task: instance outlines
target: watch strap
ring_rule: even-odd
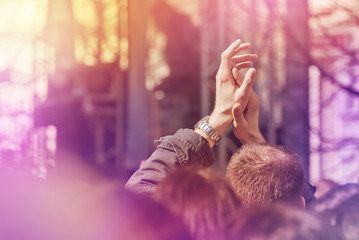
[[[209,116],[206,116],[196,123],[194,127],[196,129],[198,129],[202,131],[216,144],[222,139],[222,136],[217,132],[215,130],[212,126],[210,126],[208,122],[209,118]]]

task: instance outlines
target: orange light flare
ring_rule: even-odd
[[[11,68],[15,67],[20,71],[29,74],[32,67],[31,63],[33,62],[32,48],[32,44],[36,36],[40,35],[46,20],[47,0],[14,0],[10,1],[4,0],[0,0],[0,33],[2,37],[0,39],[0,48],[1,52],[0,59],[0,69]],[[20,62],[27,62],[27,64],[19,68]]]

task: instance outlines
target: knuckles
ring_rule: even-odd
[[[230,80],[232,80],[228,78],[228,76],[219,72],[216,74],[216,80],[219,82],[226,82]]]

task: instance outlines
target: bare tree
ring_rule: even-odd
[[[289,76],[285,77],[285,73],[290,70],[285,61],[289,54],[284,52],[288,43],[297,56],[293,58],[293,65],[297,65],[302,61],[306,61],[311,70],[317,70],[317,79],[311,78],[308,86],[302,90],[317,94],[316,101],[303,104],[298,111],[298,121],[308,122],[308,109],[313,109],[313,105],[318,105],[315,113],[311,110],[310,119],[317,118],[319,123],[315,124],[311,123],[308,127],[311,136],[320,143],[311,145],[310,153],[320,154],[323,161],[321,165],[323,169],[328,168],[330,159],[329,154],[336,154],[336,158],[343,158],[339,162],[349,162],[356,154],[359,149],[358,144],[359,134],[356,126],[359,119],[359,105],[358,101],[359,87],[358,81],[359,71],[359,38],[358,34],[359,22],[359,1],[328,1],[328,7],[318,11],[312,8],[308,9],[309,33],[303,35],[298,29],[298,22],[288,20],[287,16],[290,7],[286,3],[293,5],[293,1],[281,0],[260,0],[246,1],[228,1],[226,12],[228,20],[225,26],[229,29],[226,34],[251,41],[255,52],[259,54],[260,58],[256,66],[259,71],[256,83],[256,89],[262,99],[261,123],[262,129],[268,140],[274,143],[283,143],[283,107],[287,101],[293,100],[296,87],[301,87],[300,81],[293,85],[293,93],[287,94]],[[301,99],[297,97],[295,105],[299,104]],[[303,95],[303,100],[309,99]],[[306,67],[301,70],[307,72]],[[293,139],[297,136],[289,136]]]

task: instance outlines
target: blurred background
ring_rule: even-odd
[[[75,175],[88,173],[125,180],[154,150],[153,141],[164,135],[172,134],[179,128],[191,128],[202,117],[210,113],[213,106],[215,75],[219,65],[220,53],[237,37],[252,44],[250,51],[259,54],[259,60],[254,64],[258,71],[255,89],[261,99],[260,126],[264,136],[271,143],[286,145],[300,155],[308,178],[313,182],[322,179],[329,179],[339,183],[358,182],[359,175],[359,1],[351,0],[96,0],[0,0],[0,167],[8,171],[45,179],[60,169],[68,173],[76,169]],[[231,155],[240,145],[229,130],[224,139],[215,149],[217,161],[214,167],[223,172]]]

